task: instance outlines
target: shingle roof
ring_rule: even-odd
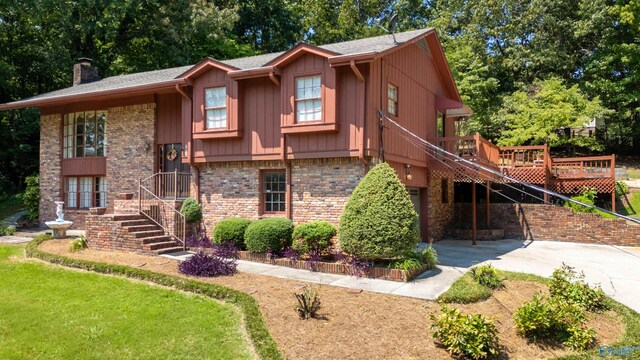
[[[179,67],[110,77],[97,81],[70,87],[39,95],[18,102],[55,98],[113,90],[156,84],[173,81],[193,66],[193,65]],[[379,53],[390,49],[404,42],[412,39],[431,30],[431,28],[404,32],[395,34],[396,43],[391,35],[387,35],[323,45],[318,47],[343,55],[347,55],[368,52],[375,52]],[[277,57],[285,52],[278,52],[268,54],[225,60],[221,62],[240,69],[250,69],[260,67]]]

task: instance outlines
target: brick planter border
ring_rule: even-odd
[[[292,260],[285,258],[278,258],[272,259],[267,253],[254,253],[246,251],[238,251],[238,259],[243,260],[282,266],[287,267],[324,273],[343,275],[354,275],[354,269],[352,265],[333,262],[327,262],[319,261],[315,263],[315,270],[311,261],[305,260]],[[431,268],[423,264],[422,268],[411,271],[407,271],[399,269],[391,269],[384,267],[372,267],[366,270],[365,276],[369,278],[380,279],[402,282],[407,282],[412,280],[419,275]]]

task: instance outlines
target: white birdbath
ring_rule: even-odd
[[[45,222],[46,225],[53,230],[53,236],[58,239],[66,238],[66,231],[73,223],[72,221],[64,220],[64,216],[63,209],[64,201],[56,201],[57,208],[56,209],[56,213],[58,218],[56,220],[52,221]]]

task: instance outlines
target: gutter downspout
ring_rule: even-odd
[[[291,220],[293,220],[292,215],[292,196],[291,163],[287,157],[286,138],[286,134],[281,133],[281,159],[285,166],[286,175],[285,176],[286,182],[285,186],[286,206],[286,217]]]
[[[189,155],[188,157],[189,161],[190,168],[193,172],[193,180],[195,196],[195,200],[200,203],[200,183],[199,168],[194,165],[193,158],[193,131],[190,131],[188,143],[187,143]],[[192,97],[182,88],[180,84],[176,84],[175,87],[176,91],[184,97],[189,103],[189,117],[189,126],[193,126],[193,110]],[[185,117],[184,110],[183,112],[183,117]],[[183,128],[184,131],[184,125]]]

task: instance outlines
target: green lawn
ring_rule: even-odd
[[[0,359],[7,359],[197,359],[242,359],[251,357],[247,342],[240,329],[241,315],[237,307],[201,297],[121,278],[63,269],[24,259],[24,247],[0,246],[0,342]]]
[[[11,215],[18,212],[24,208],[22,201],[19,197],[19,195],[13,195],[5,200],[0,202],[0,221]]]

